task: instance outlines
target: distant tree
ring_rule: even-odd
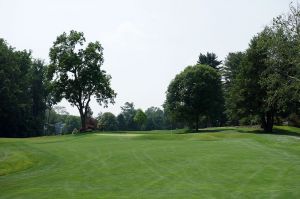
[[[62,115],[69,115],[69,113],[66,109],[66,107],[62,106],[54,106],[53,108],[56,113]]]
[[[117,117],[118,130],[125,130],[126,128],[126,124],[125,119],[123,114],[119,114]]]
[[[85,42],[85,38],[82,32],[77,32],[72,30],[69,34],[64,33],[57,38],[50,50],[50,62],[48,76],[51,80],[54,95],[62,98],[66,98],[70,103],[78,108],[80,115],[82,128],[85,129],[85,123],[87,115],[87,111],[92,96],[95,96],[98,103],[105,106],[109,103],[114,103],[115,93],[110,86],[110,81],[111,77],[107,75],[105,71],[101,69],[104,60],[103,57],[103,49],[100,43],[97,41],[93,43],[91,42],[87,44],[85,49],[82,48]]]
[[[81,124],[81,120],[79,116],[67,115],[67,116],[63,122],[64,124],[65,122],[65,125],[63,131],[65,134],[72,133],[72,132],[75,128],[78,129],[80,128]]]
[[[111,131],[117,130],[118,126],[117,124],[117,120],[114,114],[109,112],[104,112],[106,113],[103,113],[100,119],[100,121],[98,121],[98,125],[99,125],[101,129]]]
[[[145,111],[146,117],[147,115],[147,120],[145,126],[146,126],[146,130],[152,130],[165,129],[165,118],[164,113],[160,108],[156,107],[150,107]]]
[[[136,113],[134,117],[134,122],[138,125],[139,129],[143,129],[143,125],[146,123],[147,117],[145,113],[140,109],[139,108],[136,112]]]
[[[209,66],[205,65],[196,65],[194,66],[188,66],[184,71],[177,75],[174,80],[172,80],[168,88],[167,93],[166,100],[164,104],[165,109],[173,118],[185,121],[189,126],[193,126],[197,132],[199,126],[199,122],[200,116],[206,116],[211,122],[212,118],[219,120],[222,109],[223,98],[221,85],[220,74],[213,68]]]
[[[211,53],[207,52],[206,55],[201,53],[200,52],[199,58],[197,62],[197,64],[207,65],[212,67],[216,69],[218,68],[218,66],[223,62],[216,59],[218,58],[215,53]]]
[[[134,117],[136,113],[136,111],[134,107],[134,103],[132,103],[126,102],[121,108],[122,112],[121,113],[124,117],[126,126],[126,130],[136,130],[137,128],[137,127],[134,121]]]

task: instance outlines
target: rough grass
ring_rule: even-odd
[[[300,198],[300,129],[288,127],[275,127],[275,134],[265,134],[257,128],[237,127],[201,129],[199,133],[187,133],[183,130],[146,132],[100,132],[92,134],[44,137],[21,139],[0,139],[0,198],[125,198]]]

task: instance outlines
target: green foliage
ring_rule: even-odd
[[[48,73],[48,77],[51,81],[54,95],[58,98],[66,98],[70,103],[78,108],[81,118],[82,129],[85,129],[85,123],[87,116],[89,104],[92,96],[95,96],[98,103],[105,106],[109,103],[114,103],[115,93],[110,86],[110,81],[111,77],[105,71],[101,69],[104,60],[103,57],[103,49],[101,45],[98,41],[88,43],[83,50],[83,46],[85,42],[85,38],[82,32],[77,32],[72,30],[69,34],[64,33],[57,37],[57,38],[50,50],[49,55],[51,60]]]
[[[79,116],[69,115],[69,114],[63,106],[54,106],[53,109],[47,109],[45,115],[46,121],[48,122],[44,125],[48,128],[45,129],[45,135],[55,135],[55,125],[56,123],[60,123],[64,124],[62,131],[63,134],[70,134],[75,129],[80,129],[81,125],[81,120]]]
[[[243,60],[244,62],[246,58],[246,57],[245,53],[241,52],[238,52],[234,53],[229,53],[225,60],[223,71],[224,71],[223,78],[224,76],[224,84],[223,84],[225,92],[225,99],[226,115],[228,120],[227,123],[233,125],[239,125],[239,124],[241,117],[242,116],[237,113],[238,108],[237,105],[237,101],[238,101],[240,96],[237,95],[236,91],[236,84],[238,84],[238,80],[237,77],[242,68],[241,68]],[[245,117],[244,115],[243,118]]]
[[[145,126],[146,130],[154,130],[165,129],[165,116],[163,110],[157,107],[149,107],[145,112],[147,119]]]
[[[126,122],[123,114],[120,114],[117,116],[118,130],[126,130]]]
[[[0,39],[0,105],[0,136],[13,137],[24,137],[41,135],[43,131],[44,113],[46,107],[45,100],[46,91],[44,87],[45,71],[46,67],[42,61],[38,60],[33,60],[31,57],[31,52],[26,50],[18,51],[11,47],[2,39]]]
[[[136,113],[133,119],[136,124],[138,125],[139,129],[144,129],[144,124],[146,123],[147,119],[147,117],[145,113],[140,109],[139,108],[136,112]]]
[[[65,125],[63,129],[63,133],[66,134],[72,133],[74,129],[80,129],[81,123],[80,117],[79,116],[67,115],[62,121]]]
[[[174,120],[178,120],[185,121],[189,126],[193,126],[197,130],[199,125],[198,124],[200,116],[206,116],[208,119],[208,123],[212,123],[213,121],[218,124],[218,120],[220,120],[222,112],[223,100],[221,85],[220,74],[213,68],[209,66],[205,65],[197,65],[193,66],[188,66],[184,71],[177,75],[174,80],[172,80],[168,88],[167,93],[166,100],[164,106],[166,111]]]
[[[245,56],[241,54],[242,58],[236,62],[240,66],[236,67],[234,63],[227,63],[230,72],[227,101],[231,101],[227,105],[230,115],[259,117],[261,125],[266,132],[272,132],[274,118],[278,116],[286,116],[290,113],[299,109],[300,96],[299,65],[299,42],[300,44],[299,24],[295,25],[295,21],[300,20],[300,10],[294,9],[285,19],[283,15],[273,20],[274,24],[265,28],[265,29],[251,40],[249,47],[245,53]],[[236,68],[240,69],[236,73]],[[228,58],[232,58],[231,54]]]
[[[102,114],[98,121],[98,125],[101,130],[105,130],[110,131],[118,130],[118,126],[117,119],[114,114],[109,112],[106,112]]]
[[[213,67],[215,69],[217,69],[220,64],[223,62],[218,60],[217,61],[217,57],[215,53],[211,53],[207,52],[206,55],[201,53],[200,52],[199,58],[197,62],[197,64],[207,65]]]
[[[136,111],[134,107],[134,103],[132,103],[126,102],[121,108],[122,112],[121,113],[124,117],[126,128],[128,130],[136,130],[137,128],[137,126],[135,122],[134,121],[134,117],[136,113]]]

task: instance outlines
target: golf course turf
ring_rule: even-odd
[[[289,127],[276,127],[274,134],[263,134],[259,129],[242,127],[206,128],[197,133],[183,133],[183,130],[172,131],[134,132],[99,132],[76,135],[50,136],[31,138],[0,138],[0,198],[28,198],[32,199],[53,198],[182,198],[300,198],[300,129]]]

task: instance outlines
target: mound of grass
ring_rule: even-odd
[[[25,151],[15,149],[11,150],[6,150],[10,148],[8,146],[0,151],[0,176],[5,175],[19,171],[29,168],[34,164],[34,160],[30,157],[29,152],[23,152]],[[1,147],[5,147],[4,145]]]
[[[235,127],[202,129],[199,133],[183,133],[182,130],[175,131],[149,132],[119,133],[101,132],[92,134],[44,137],[25,139],[0,139],[0,166],[2,173],[0,177],[0,198],[124,198],[264,198],[300,198],[300,140],[298,136],[291,136],[291,133],[299,133],[299,128],[276,127],[277,134],[265,134],[258,129],[243,127],[236,128]],[[24,165],[19,167],[13,165]]]

